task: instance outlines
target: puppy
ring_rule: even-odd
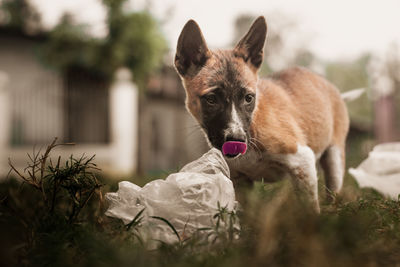
[[[346,107],[337,88],[322,77],[304,68],[295,67],[273,74],[268,79],[259,79],[257,74],[263,59],[263,49],[266,37],[267,27],[264,17],[258,17],[247,33],[232,50],[211,51],[208,47],[197,23],[191,20],[186,23],[179,37],[175,59],[175,66],[186,91],[186,107],[203,129],[210,145],[223,151],[231,171],[231,179],[276,181],[289,176],[295,187],[306,195],[315,211],[319,212],[316,163],[320,159],[328,191],[332,194],[338,193],[342,187],[345,164],[345,142],[349,127],[349,121]]]

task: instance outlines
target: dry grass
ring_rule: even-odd
[[[236,215],[230,215],[221,210],[216,218],[228,220],[233,216],[240,218],[241,228],[238,240],[227,234],[218,235],[216,242],[205,241],[201,235],[182,240],[173,245],[161,244],[159,248],[152,250],[146,249],[137,237],[134,231],[140,231],[140,223],[134,223],[128,229],[120,221],[105,217],[100,195],[93,194],[86,200],[74,204],[74,196],[80,193],[75,189],[88,184],[79,179],[73,184],[65,183],[59,193],[53,212],[51,212],[51,190],[45,201],[41,189],[29,184],[22,186],[15,180],[10,180],[0,185],[0,201],[1,261],[2,265],[53,266],[242,266],[400,266],[400,205],[398,201],[386,200],[372,190],[360,190],[350,177],[346,177],[344,192],[333,204],[323,204],[321,215],[314,215],[295,195],[289,183],[285,182],[270,184],[256,183],[253,188],[241,191],[242,210]],[[85,161],[71,159],[69,164],[56,164],[58,172],[46,167],[44,176],[54,180],[57,174],[64,173],[63,179],[81,177],[91,172],[84,168],[79,172],[69,172],[72,166],[85,166]],[[116,182],[102,178],[104,192],[115,190]],[[73,205],[80,208],[80,212],[72,217]],[[71,186],[75,188],[71,195],[69,190]]]

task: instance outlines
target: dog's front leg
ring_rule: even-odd
[[[315,155],[311,148],[307,146],[297,145],[297,152],[292,154],[279,155],[278,159],[284,166],[290,174],[292,182],[296,190],[301,194],[303,194],[310,203],[315,211],[319,214],[320,210],[318,199],[318,180],[316,168],[316,162]]]

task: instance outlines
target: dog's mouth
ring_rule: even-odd
[[[246,142],[240,141],[228,141],[224,143],[222,147],[222,151],[224,156],[232,159],[240,156],[241,155],[245,154],[247,150],[247,146]]]

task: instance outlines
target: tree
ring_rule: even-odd
[[[327,79],[337,86],[342,92],[357,88],[364,88],[368,89],[370,86],[370,81],[369,74],[366,67],[369,65],[371,58],[371,54],[364,54],[353,60],[341,61],[337,61],[326,63],[325,72]],[[350,104],[348,108],[351,120],[352,126],[364,130],[372,130],[373,120],[373,107],[371,99],[369,98],[368,91],[361,96],[361,97]]]
[[[370,62],[371,56],[370,54],[364,54],[359,57],[355,60],[341,61],[337,61],[331,62],[326,64],[326,75],[329,80],[333,82],[343,91],[345,91],[356,88],[365,88],[369,86],[369,81],[367,69],[368,63]]]
[[[72,15],[67,13],[62,16],[58,25],[48,33],[48,38],[41,46],[39,50],[42,61],[44,63],[57,68],[62,71],[66,71],[71,67],[77,67],[89,70],[93,72],[103,72],[102,67],[97,65],[100,41],[90,37],[87,26],[83,25],[76,25]]]
[[[32,34],[40,30],[41,26],[41,17],[39,12],[32,6],[28,0],[2,0],[0,7],[0,23],[10,28]]]
[[[100,57],[100,65],[109,66],[111,73],[119,66],[125,66],[131,69],[137,82],[143,82],[151,71],[159,64],[162,56],[166,49],[166,44],[164,39],[161,34],[157,24],[150,14],[146,12],[125,14],[122,7],[126,0],[102,0],[108,10],[107,23],[109,31],[109,36],[106,42],[102,46],[100,50],[102,55],[108,55],[111,61],[105,57]]]
[[[54,66],[62,70],[66,70],[71,67],[84,69],[90,72],[104,76],[107,80],[111,80],[113,75],[117,68],[122,67],[128,67],[131,71],[136,82],[143,87],[148,76],[153,69],[157,67],[161,60],[166,48],[166,43],[159,29],[159,26],[153,17],[147,12],[125,13],[122,8],[126,0],[103,0],[107,13],[106,26],[108,30],[108,36],[103,39],[98,39],[91,37],[87,25],[77,24],[71,14],[65,14],[55,28],[49,32],[49,40],[42,46],[41,53],[41,57],[44,63]]]

